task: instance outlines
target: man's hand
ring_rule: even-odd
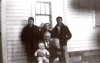
[[[56,53],[59,55],[61,55],[61,52],[59,51]]]
[[[68,38],[68,35],[66,35],[66,38]]]
[[[54,58],[54,61],[59,61],[59,60],[58,56],[55,60]]]

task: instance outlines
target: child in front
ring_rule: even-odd
[[[38,63],[49,63],[49,59],[48,59],[50,54],[45,48],[44,43],[39,43],[38,47],[40,48],[35,52],[35,56],[37,59]]]

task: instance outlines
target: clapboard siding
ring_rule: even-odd
[[[29,3],[32,1],[28,2],[19,2],[13,1],[13,4],[12,1],[7,1],[7,5],[12,5],[10,6],[14,5],[13,6],[15,5],[20,6],[31,6]],[[28,4],[26,5],[21,5],[23,4]]]
[[[72,33],[72,37],[68,42],[68,52],[74,51],[78,51],[91,50],[98,49],[100,48],[100,44],[98,44],[98,42],[99,40],[100,41],[99,39],[98,41],[98,39],[99,35],[98,34],[100,30],[97,30],[93,28],[94,26],[93,27],[94,23],[94,15],[93,11],[94,12],[92,4],[93,6],[93,1],[86,0],[88,1],[84,0],[85,1],[81,0],[82,1],[78,0],[67,0],[66,9],[66,20],[67,20],[66,22],[70,29]],[[76,6],[78,7],[73,6],[74,4],[79,6]],[[83,4],[86,3],[86,5]],[[89,8],[89,9],[86,8],[90,7]]]
[[[16,10],[20,11],[21,10],[25,11],[26,10],[27,11],[31,10],[28,5],[28,7],[22,6],[16,7],[18,6],[7,6],[7,10],[12,10],[10,9],[15,10]],[[19,10],[19,9],[20,9],[20,10]]]
[[[21,10],[11,9],[7,9],[7,12],[10,13],[16,13],[23,14],[30,13],[31,14],[30,10],[31,12],[31,10],[26,9],[28,10],[24,9],[21,8]],[[20,9],[19,7],[18,9]],[[9,7],[8,6],[8,8],[9,8]],[[23,11],[24,11],[24,12],[23,13]]]
[[[22,3],[24,2],[28,3],[26,2],[33,2],[31,0],[27,1],[28,0],[7,0],[8,3],[9,1],[12,2]]]
[[[22,27],[25,26],[26,23],[25,24],[17,24],[16,25],[14,24],[14,27],[20,27],[20,26]],[[7,26],[9,27],[11,27],[11,25],[13,25],[13,24],[8,24]],[[26,20],[24,22],[26,22]],[[12,23],[14,23],[14,21]],[[16,21],[15,21],[16,24]],[[16,26],[19,25],[19,26]],[[23,23],[23,21],[22,22]]]
[[[12,56],[14,57],[9,57],[8,61],[15,61],[16,63],[16,59],[19,60],[21,59],[22,60],[26,59],[26,56],[20,56],[22,57],[16,56]]]
[[[91,40],[93,41],[89,40],[74,40],[70,42],[67,44],[71,46],[74,45],[75,47],[75,43],[77,45],[82,44],[82,45],[87,44],[87,45],[92,44],[97,45],[97,44],[100,45],[97,43],[96,42],[96,40]],[[79,43],[79,41],[80,41],[80,42]],[[71,42],[72,42],[72,43],[71,44]],[[91,42],[92,42],[93,43],[91,43]],[[77,47],[78,46],[76,46],[76,47]]]
[[[79,47],[81,48],[77,47],[70,47],[68,48],[72,50],[68,50],[68,52],[79,51],[84,51],[93,50],[100,49],[100,46],[94,46],[96,47],[92,46],[93,47],[88,46],[86,47]]]
[[[16,16],[14,17],[20,16],[18,17],[25,16],[27,17],[31,15],[29,14],[22,14],[18,13],[20,14],[8,13],[7,16],[12,16],[10,17]]]
[[[8,52],[8,56],[25,56],[27,54],[23,53],[18,53],[18,51],[16,55],[16,53],[11,54],[13,53]]]
[[[27,63],[27,61],[25,60],[21,60],[19,61],[15,62],[17,61],[11,61],[13,62],[9,61],[8,63]]]
[[[18,53],[25,52],[21,47],[23,45],[19,46],[20,48],[21,49],[17,48],[10,48],[12,49],[8,48],[8,53],[15,53],[20,52]],[[16,46],[16,45],[15,44],[15,46]]]
[[[27,63],[26,58],[26,56],[24,48],[21,43],[20,39],[20,35],[23,27],[27,24],[28,17],[32,16],[32,9],[31,0],[25,0],[23,1],[25,2],[21,2],[24,0],[17,0],[18,1],[14,0],[7,0],[6,8],[7,6],[6,11],[7,14],[6,15],[7,20],[6,18],[7,22],[6,23],[6,28],[7,32],[6,30],[7,39],[6,37],[7,43],[7,49],[8,57],[7,55],[8,59],[8,63],[24,63],[22,62]]]
[[[14,45],[10,44],[12,45],[8,45],[8,48],[22,48],[24,46],[17,44],[12,44]]]
[[[15,37],[19,37],[21,35],[19,34],[9,33],[11,34],[7,34],[7,36]]]
[[[7,21],[7,24],[10,25],[15,25],[22,24],[26,24],[26,23],[20,20],[18,21],[19,20],[14,20],[12,21]],[[19,27],[17,26],[16,26],[14,27]],[[22,27],[22,26],[21,25],[21,27]],[[8,28],[9,28],[9,27],[8,26]]]
[[[16,17],[15,16],[11,17],[10,16],[6,18],[8,19],[6,20],[13,20],[11,21],[16,20],[27,20],[28,17],[25,16],[19,17],[20,16]],[[31,11],[30,10],[30,12],[31,12]],[[30,14],[30,16],[31,16],[31,15]]]
[[[19,53],[26,52],[22,49],[21,48],[23,47],[14,48],[9,47],[8,52],[8,53],[12,53],[12,55],[13,57],[14,55],[13,54],[16,53],[16,54]],[[11,50],[9,49],[11,48]],[[25,55],[26,57],[26,54]],[[19,55],[19,57],[20,57],[20,56]],[[13,60],[13,59],[12,58],[12,60]]]
[[[14,44],[18,44],[16,45],[20,44],[20,40],[17,40],[12,42],[12,40],[9,40],[7,44],[9,45]]]
[[[13,40],[11,41],[16,40],[20,40],[19,37],[7,37],[7,40]]]
[[[8,33],[12,32],[11,33],[16,32],[20,32],[22,31],[18,29],[18,30],[11,31],[10,29],[7,29],[7,33]]]
[[[74,45],[74,44],[71,44],[69,45],[70,47],[69,48],[74,48],[75,47],[75,48],[78,48],[78,47],[83,47],[83,48],[88,47],[88,48],[95,46],[98,48],[100,46],[100,44],[97,44],[97,43],[96,44],[94,43],[94,44],[91,44],[91,43],[80,43],[80,45],[79,44],[76,44]],[[81,42],[81,41],[80,41]],[[77,45],[77,46],[76,46]]]

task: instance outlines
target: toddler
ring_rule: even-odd
[[[51,52],[49,53],[53,53],[51,55],[51,59],[52,63],[61,63],[62,58],[61,60],[62,56],[62,51],[59,40],[58,38],[54,38],[53,42],[54,44],[51,49]]]
[[[39,43],[38,47],[40,48],[35,52],[35,57],[37,57],[37,59],[38,63],[49,63],[49,59],[48,59],[50,54],[45,48],[44,43]]]

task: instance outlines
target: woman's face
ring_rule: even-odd
[[[50,25],[49,24],[45,24],[45,29],[48,30],[50,29]]]

